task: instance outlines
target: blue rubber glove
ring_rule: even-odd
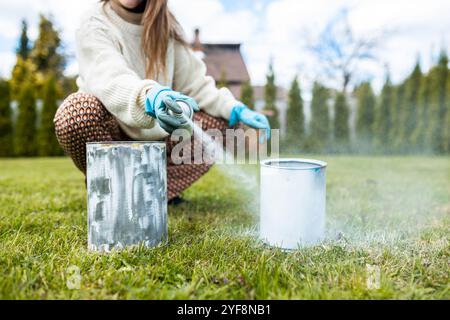
[[[194,112],[199,111],[199,107],[194,99],[178,92],[174,91],[168,87],[164,87],[156,84],[152,89],[147,92],[145,103],[145,107],[146,113],[156,119],[162,128],[169,133],[171,133],[177,129],[185,129],[192,133],[193,129],[193,125],[192,120]],[[176,102],[182,102],[180,104]]]
[[[229,122],[229,126],[233,126],[240,122],[244,123],[244,124],[253,128],[260,129],[266,129],[266,140],[270,139],[270,125],[268,120],[266,116],[260,113],[254,111],[250,109],[246,106],[242,104],[235,106],[232,110]]]

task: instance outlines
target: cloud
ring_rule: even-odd
[[[301,0],[264,0],[250,1],[228,0],[169,0],[169,4],[191,40],[194,27],[200,27],[202,40],[209,42],[242,42],[243,53],[246,60],[254,83],[263,84],[269,60],[273,57],[278,83],[286,87],[295,75],[299,73],[304,86],[315,78],[317,71],[315,62],[304,49],[308,34],[312,35],[322,29],[330,18],[344,5],[350,8],[350,21],[356,32],[362,34],[386,28],[396,30],[383,44],[378,65],[370,66],[379,87],[384,76],[384,63],[389,64],[394,81],[398,81],[409,73],[417,56],[421,54],[423,66],[427,69],[440,48],[450,44],[450,20],[447,15],[450,10],[450,1],[442,0],[377,0],[317,0],[313,1]],[[20,19],[25,18],[29,21],[31,37],[35,37],[37,33],[38,14],[51,12],[57,25],[60,29],[69,54],[74,55],[74,32],[83,13],[99,0],[60,1],[56,0],[16,0],[11,2],[1,1],[0,6],[0,37],[10,48],[8,53],[4,45],[0,46],[1,72],[7,75],[14,62],[13,52],[20,29]],[[68,72],[73,73],[77,70],[76,63],[70,63]]]
[[[0,62],[1,60],[0,67],[0,77],[9,77],[11,73],[11,69],[14,64],[16,59],[15,54],[16,53],[12,52],[7,51],[5,52],[0,52]]]
[[[450,20],[447,15],[450,10],[450,1],[428,0],[418,0],[414,1],[402,0],[391,1],[387,0],[374,1],[368,0],[339,0],[335,1],[321,0],[310,1],[302,0],[280,0],[271,2],[267,7],[263,16],[259,16],[261,28],[244,47],[248,58],[250,71],[254,81],[263,84],[268,61],[272,56],[275,64],[275,69],[279,83],[286,86],[296,74],[300,74],[303,84],[310,84],[313,79],[317,77],[316,61],[304,49],[308,36],[313,36],[323,29],[328,21],[343,7],[348,7],[350,11],[349,20],[356,33],[362,35],[388,29],[394,31],[382,42],[377,63],[371,63],[362,67],[372,72],[376,87],[380,88],[384,78],[385,64],[389,66],[394,81],[400,81],[410,72],[419,54],[425,69],[429,68],[441,47],[448,48],[450,41]]]
[[[251,10],[251,8],[228,12],[219,0],[193,0],[189,1],[181,0],[170,0],[169,4],[174,13],[179,20],[189,38],[196,27],[200,28],[202,32],[201,36],[203,41],[212,42],[240,42],[244,43],[250,41],[256,32],[258,24],[258,18]]]
[[[38,17],[40,13],[49,14],[53,16],[57,26],[60,27],[63,32],[64,37],[70,40],[73,36],[72,35],[78,25],[79,20],[85,10],[98,1],[94,0],[60,1],[56,0],[16,0],[12,1],[3,1],[0,5],[0,33],[6,36],[17,37],[20,31],[20,23],[21,19],[26,19],[29,23],[31,37],[37,36],[37,29]]]
[[[362,33],[379,28],[388,28],[394,32],[386,39],[380,56],[380,60],[387,63],[391,72],[394,81],[400,81],[412,71],[413,65],[420,55],[422,67],[426,70],[434,63],[438,52],[443,48],[449,49],[450,37],[450,21],[448,13],[450,9],[450,2],[443,0],[412,1],[404,0],[389,1],[384,0],[375,1],[364,1],[355,6],[350,16],[350,20],[355,29]],[[382,73],[380,68],[378,75]]]
[[[92,5],[98,2],[97,0],[57,1],[59,0],[16,0],[12,1],[2,1],[0,4],[0,38],[12,43],[12,39],[17,41],[10,45],[9,51],[2,51],[0,54],[8,56],[8,61],[2,59],[0,73],[4,76],[9,75],[15,60],[10,58],[15,48],[20,33],[21,19],[27,19],[29,30],[29,37],[34,40],[38,34],[38,28],[39,14],[51,14],[56,26],[62,33],[62,37],[68,54],[74,56],[74,33],[79,24],[79,21],[83,13]],[[3,46],[0,47],[4,50]]]

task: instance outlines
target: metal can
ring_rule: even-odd
[[[166,147],[164,143],[158,142],[134,142],[87,143],[88,241],[89,250],[108,252],[113,249],[121,249],[129,246],[140,245],[151,247],[167,243],[168,228],[167,215],[167,184],[166,161]]]
[[[291,158],[293,159],[270,159],[261,161],[260,180],[260,238],[268,244],[285,249],[296,249],[302,246],[308,246],[316,244],[324,238],[326,206],[326,177],[325,170],[327,165],[324,161]]]

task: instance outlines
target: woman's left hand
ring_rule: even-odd
[[[270,139],[270,125],[268,120],[266,116],[250,109],[246,106],[242,104],[235,106],[232,110],[229,122],[229,125],[232,126],[236,125],[239,121],[250,127],[258,129],[266,129],[266,139]]]

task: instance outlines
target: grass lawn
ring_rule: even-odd
[[[68,159],[0,160],[0,298],[51,299],[67,298],[72,299],[235,299],[319,299],[347,298],[406,299],[450,299],[449,269],[450,255],[450,158],[403,157],[395,158],[373,157],[325,157],[320,158],[328,161],[327,178],[327,214],[328,240],[322,245],[312,248],[286,252],[264,246],[254,238],[254,226],[257,219],[252,192],[241,192],[239,185],[215,168],[184,194],[189,203],[169,208],[169,246],[152,249],[138,248],[110,255],[87,252],[86,195],[83,178]],[[77,269],[80,273],[80,289],[69,289],[68,285]]]

